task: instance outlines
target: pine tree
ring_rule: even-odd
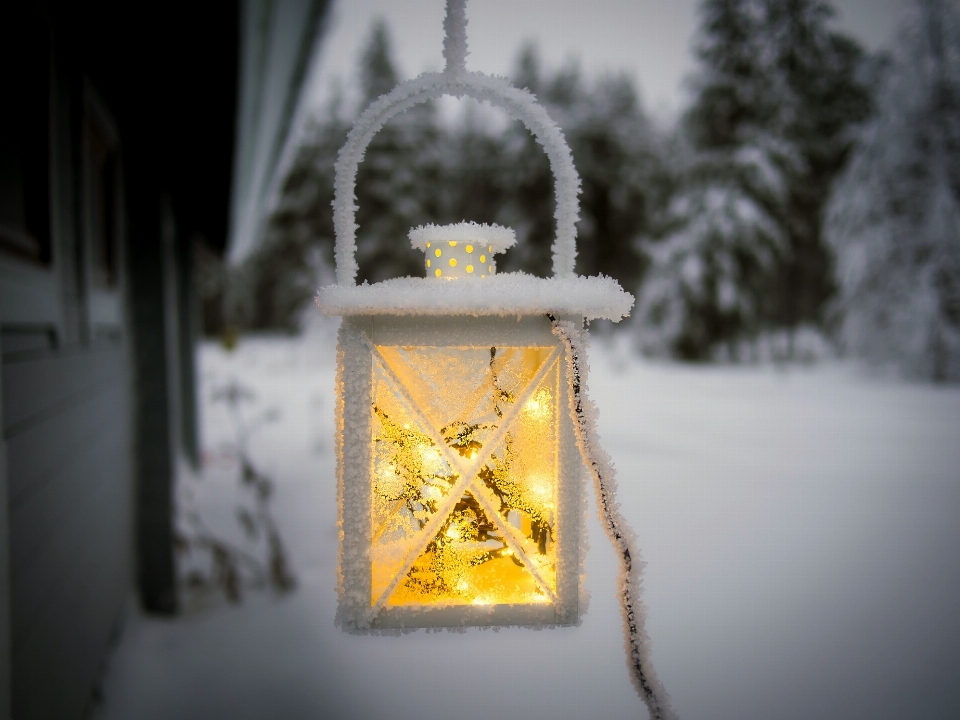
[[[785,94],[778,120],[781,136],[794,149],[800,162],[787,168],[787,190],[779,219],[789,241],[789,257],[779,268],[776,324],[792,329],[802,324],[822,324],[823,312],[833,291],[830,255],[823,239],[823,217],[832,183],[847,162],[857,125],[866,119],[872,110],[871,93],[863,81],[864,55],[858,44],[849,37],[830,30],[828,24],[834,11],[821,0],[766,0],[767,35],[773,51],[774,68]]]
[[[788,237],[779,220],[787,189],[787,170],[800,163],[794,151],[777,132],[783,102],[776,75],[770,72],[771,50],[765,43],[765,8],[761,0],[708,0],[702,7],[703,27],[697,51],[702,68],[695,85],[696,101],[684,118],[676,159],[680,177],[678,193],[672,198],[664,235],[646,245],[652,264],[638,297],[639,344],[645,352],[706,361],[722,346],[736,352],[740,344],[766,328],[775,309],[776,272],[788,252]]]
[[[529,45],[521,51],[514,74],[514,84],[535,93],[564,132],[581,179],[577,272],[582,275],[606,274],[630,289],[637,287],[644,268],[639,239],[652,232],[670,185],[658,147],[659,138],[642,108],[633,80],[623,74],[601,77],[591,86],[584,79],[577,64],[570,64],[550,76],[544,76],[536,49]],[[555,235],[553,178],[543,150],[521,124],[513,124],[507,134],[507,165],[504,169],[508,206],[502,216],[518,231],[519,244],[505,257],[504,268],[521,269],[548,276],[550,272],[550,247]]]
[[[647,247],[653,264],[639,300],[640,342],[646,350],[695,360],[710,359],[720,348],[735,348],[774,328],[820,323],[830,290],[828,256],[822,241],[822,214],[831,180],[841,170],[851,144],[851,130],[870,110],[869,92],[858,78],[863,58],[857,44],[827,27],[832,10],[820,0],[706,0],[701,8],[702,28],[697,51],[701,67],[694,86],[696,99],[682,122],[686,150],[681,168],[681,188],[671,205],[671,230]]]
[[[895,365],[907,375],[941,381],[960,381],[960,8],[946,0],[916,0],[912,18],[899,37],[893,63],[880,94],[878,114],[863,131],[849,167],[837,184],[828,213],[827,236],[837,256],[838,310],[843,315],[839,333],[847,351],[878,363]]]

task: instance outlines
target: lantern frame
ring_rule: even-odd
[[[341,442],[338,449],[341,537],[338,624],[351,631],[360,632],[394,628],[524,625],[537,626],[578,624],[588,598],[580,580],[583,571],[584,545],[580,540],[584,523],[582,464],[568,410],[569,403],[562,348],[546,316],[530,316],[521,318],[440,316],[431,318],[415,317],[369,316],[344,319],[339,335],[338,384],[344,389],[337,402],[337,427]],[[436,348],[549,348],[552,352],[540,373],[556,372],[556,466],[555,570],[554,597],[547,602],[472,604],[468,602],[390,605],[387,596],[375,597],[372,588],[374,543],[372,518],[374,459],[372,438],[374,375],[378,348],[398,346]],[[461,483],[469,493],[476,480]],[[485,444],[482,453],[497,449]],[[540,381],[531,379],[530,388]]]

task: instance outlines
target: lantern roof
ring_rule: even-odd
[[[322,314],[333,316],[400,315],[516,316],[537,314],[578,315],[588,319],[607,319],[617,322],[628,315],[635,299],[612,278],[604,276],[574,276],[543,278],[523,273],[504,273],[484,278],[462,278],[450,283],[439,283],[430,278],[407,277],[390,279],[373,284],[327,286],[319,290],[316,300]]]

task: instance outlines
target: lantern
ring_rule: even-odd
[[[581,477],[586,466],[594,481],[602,523],[620,558],[619,591],[631,680],[656,720],[675,717],[650,662],[639,595],[640,562],[633,535],[616,506],[614,470],[596,437],[592,407],[585,397],[585,321],[599,317],[618,321],[628,313],[634,299],[609,277],[576,277],[574,269],[579,180],[562,134],[533,96],[499,79],[466,70],[465,0],[447,0],[444,72],[422,74],[375,101],[355,122],[336,164],[334,212],[337,284],[319,290],[316,302],[323,313],[342,317],[337,356],[337,451],[340,540],[337,624],[351,633],[396,632],[397,628],[576,624],[584,611]],[[513,230],[473,223],[415,228],[409,235],[414,247],[424,251],[425,275],[356,286],[355,185],[358,166],[372,137],[390,118],[415,105],[443,95],[467,96],[494,104],[523,122],[547,153],[555,181],[557,234],[553,246],[553,277],[541,278],[521,273],[497,274],[495,256],[516,242]]]
[[[422,75],[375,101],[357,120],[336,164],[335,213],[337,284],[320,290],[317,301],[323,313],[343,316],[337,355],[337,408],[340,545],[338,625],[354,633],[396,628],[479,625],[565,625],[577,623],[584,608],[581,585],[583,440],[577,437],[575,386],[569,352],[589,318],[622,319],[633,301],[611,278],[574,276],[578,178],[562,134],[533,96],[496,78],[465,71],[465,22],[462,1],[448,3],[445,73]],[[424,252],[425,276],[356,286],[354,195],[357,167],[371,138],[390,118],[416,104],[445,94],[490,101],[524,123],[546,150],[555,177],[557,235],[553,247],[554,277],[540,278],[521,273],[497,274],[495,256],[516,242],[513,230],[472,223],[416,228],[409,234],[414,246]],[[565,333],[558,333],[558,321],[565,320]]]
[[[652,668],[644,636],[637,547],[616,505],[613,467],[597,442],[591,406],[585,397],[585,321],[599,317],[618,321],[628,313],[634,299],[609,277],[576,277],[574,269],[579,180],[561,132],[530,93],[513,88],[502,79],[466,71],[465,0],[447,0],[444,72],[422,74],[375,101],[355,122],[336,164],[334,212],[337,284],[320,289],[316,301],[322,313],[342,316],[337,355],[337,451],[340,540],[337,624],[351,633],[395,632],[397,628],[576,624],[584,611],[581,474],[585,466],[593,478],[603,525],[621,559],[619,590],[631,679],[655,719],[675,717]],[[446,94],[493,103],[524,123],[547,153],[555,181],[557,234],[553,246],[553,277],[541,278],[521,273],[497,274],[495,256],[516,242],[511,229],[472,223],[414,228],[409,237],[424,254],[425,275],[356,286],[355,185],[358,166],[372,137],[391,118],[414,105]]]

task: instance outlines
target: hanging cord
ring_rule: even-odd
[[[648,707],[651,717],[655,720],[676,720],[677,716],[669,704],[669,699],[652,666],[649,650],[649,639],[644,629],[645,609],[640,599],[642,563],[633,532],[620,512],[616,498],[616,476],[611,458],[600,445],[595,426],[596,409],[586,394],[586,376],[580,360],[584,353],[580,343],[581,334],[573,322],[558,319],[548,314],[553,327],[552,331],[564,344],[567,376],[571,391],[569,408],[579,450],[593,477],[599,511],[604,528],[620,558],[620,571],[618,584],[621,595],[621,614],[623,618],[628,669],[635,688]]]

